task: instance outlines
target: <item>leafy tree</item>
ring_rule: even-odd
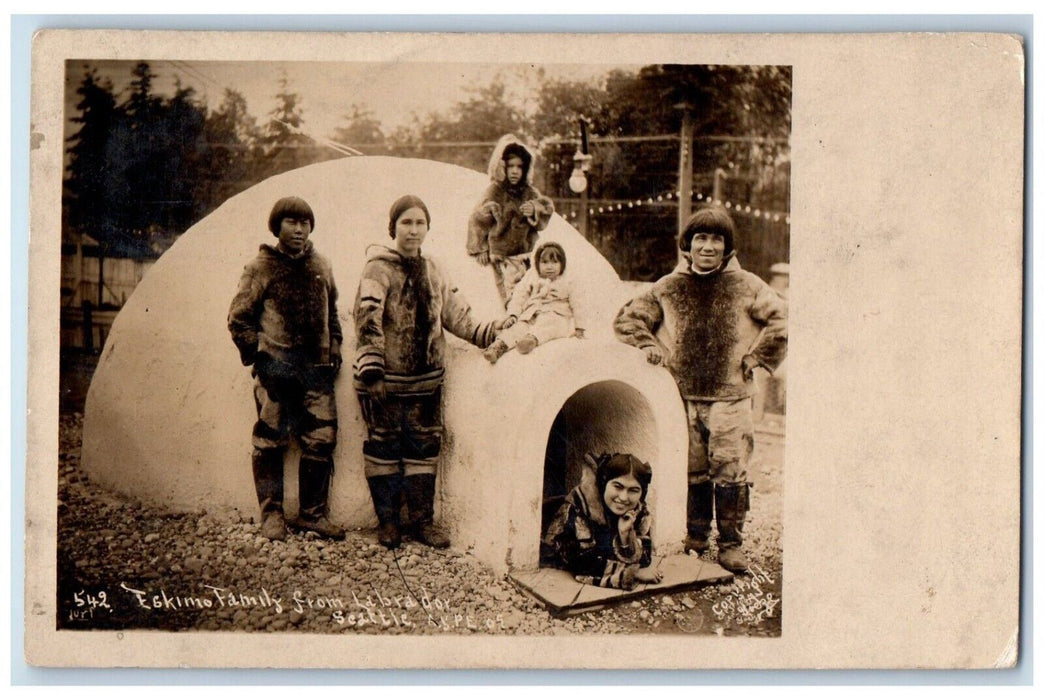
[[[506,100],[506,85],[498,76],[490,85],[471,90],[471,97],[453,107],[448,118],[432,113],[420,131],[421,140],[427,141],[494,141],[505,133],[525,134],[525,125],[521,111]]]
[[[541,85],[537,98],[537,110],[532,121],[532,131],[541,138],[556,137],[567,137],[576,138],[578,134],[578,119],[584,117],[594,132],[605,133],[605,120],[603,116],[607,108],[608,96],[606,89],[598,84],[593,82],[550,80]]]

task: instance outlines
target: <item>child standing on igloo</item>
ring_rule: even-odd
[[[532,186],[534,154],[512,134],[507,134],[499,140],[490,159],[488,170],[491,181],[478,205],[471,214],[468,225],[467,252],[483,266],[492,265],[498,290],[505,305],[510,300],[512,291],[527,270],[527,257],[532,252],[539,234],[547,226],[554,209],[553,202]]]

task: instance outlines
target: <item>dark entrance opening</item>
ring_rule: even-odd
[[[570,490],[579,484],[586,453],[599,454],[605,452],[631,453],[643,460],[655,464],[658,456],[655,421],[649,404],[639,391],[627,384],[613,380],[588,385],[573,394],[560,409],[549,432],[546,446],[543,476],[543,495],[540,533],[541,537]]]

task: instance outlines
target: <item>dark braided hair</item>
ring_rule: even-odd
[[[404,308],[408,309],[412,301],[415,327],[412,346],[404,359],[406,373],[420,373],[428,370],[428,345],[433,325],[433,299],[432,286],[428,273],[428,264],[424,256],[402,257],[401,262],[405,275],[403,294]],[[427,222],[430,226],[431,217],[427,207],[421,199],[413,195],[405,195],[394,201],[389,214],[389,235],[394,239],[397,220],[408,210],[415,207],[423,210]]]

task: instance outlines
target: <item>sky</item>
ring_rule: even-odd
[[[547,77],[570,80],[600,80],[613,69],[636,70],[641,66],[617,64],[519,64],[363,62],[202,62],[149,60],[152,70],[157,76],[153,90],[162,95],[171,95],[176,78],[196,89],[212,109],[220,105],[225,87],[235,89],[245,96],[250,114],[263,123],[268,112],[274,108],[281,78],[285,75],[291,90],[299,94],[305,128],[323,137],[331,136],[354,104],[369,108],[387,133],[419,116],[435,111],[446,113],[455,104],[469,97],[468,87],[484,87],[499,75],[507,87],[509,96],[526,112],[527,99],[534,107],[538,70],[543,69]],[[66,136],[73,134],[76,127],[67,120],[75,115],[76,91],[87,66],[96,66],[100,74],[111,79],[117,92],[126,90],[131,80],[131,71],[136,61],[68,61],[66,91]]]

